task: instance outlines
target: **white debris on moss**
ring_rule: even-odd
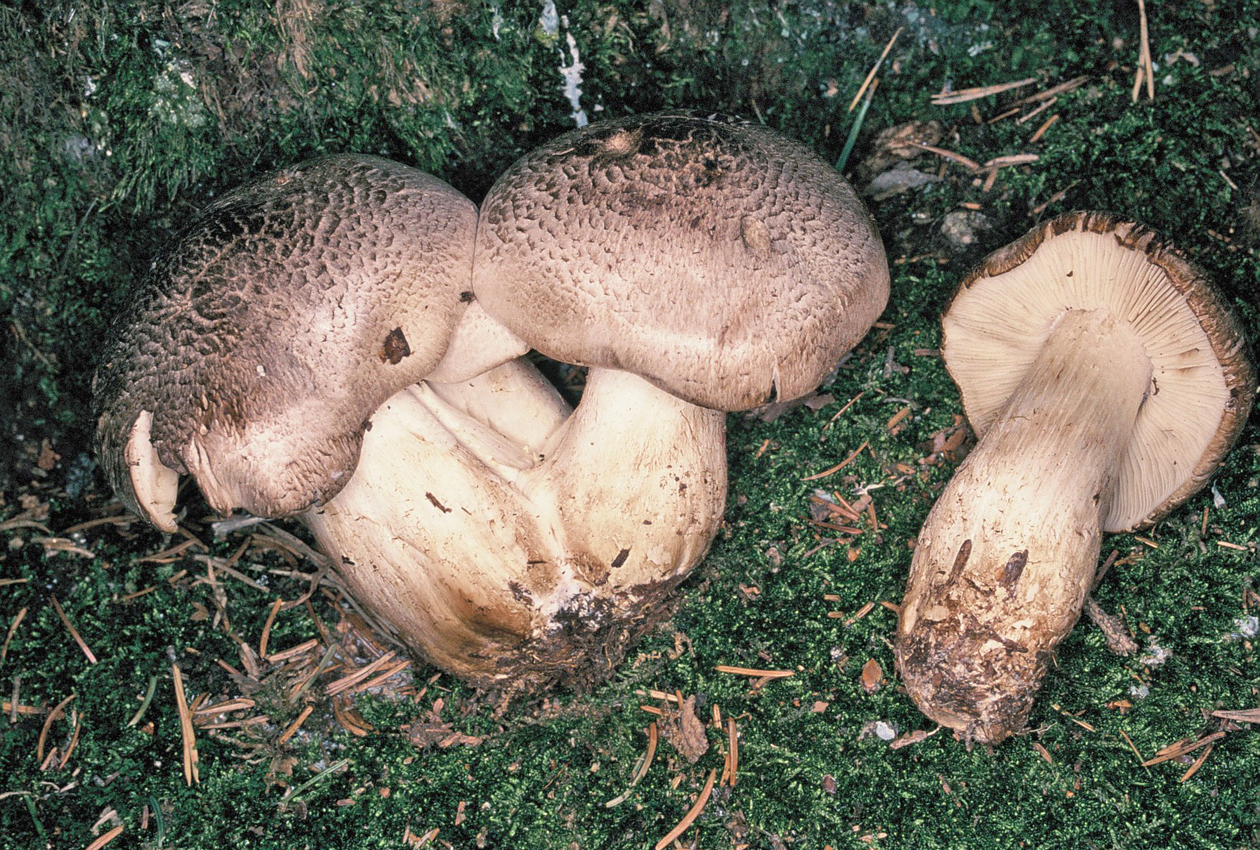
[[[539,20],[539,27],[543,34],[553,39],[558,38],[560,20],[557,8],[553,0],[544,0],[542,14]]]
[[[1152,641],[1149,646],[1146,653],[1141,657],[1140,662],[1147,667],[1157,667],[1163,665],[1172,655],[1172,651]]]
[[[1129,694],[1133,697],[1140,700],[1146,698],[1150,693],[1148,685],[1142,684],[1138,685],[1130,686],[1129,690]]]
[[[879,720],[866,723],[859,732],[859,741],[873,736],[887,742],[895,739],[897,735],[897,731],[895,726],[883,720]]]
[[[1235,631],[1226,636],[1226,640],[1237,640],[1255,638],[1260,632],[1260,617],[1253,615],[1238,618],[1234,622]]]
[[[577,43],[572,33],[568,31],[568,21],[566,15],[563,20],[566,28],[566,39],[572,64],[567,65],[561,64],[560,71],[565,80],[564,87],[564,92],[572,108],[571,116],[574,120],[577,128],[585,127],[589,122],[586,112],[581,106],[582,84],[582,73],[585,67],[580,58]]]
[[[496,41],[500,41],[500,32],[505,22],[505,20],[502,15],[500,6],[496,3],[491,6],[492,17],[491,18],[491,31],[493,36]]]
[[[561,25],[565,30],[565,42],[567,46],[569,63],[566,65],[564,48],[559,49],[561,59],[559,70],[564,80],[562,89],[571,106],[571,115],[577,128],[585,127],[589,122],[587,114],[581,103],[582,89],[582,76],[585,66],[582,62],[576,40],[570,30],[567,15],[560,15],[553,0],[544,0],[542,12],[535,33],[544,44],[550,45],[558,42]]]
[[[149,116],[162,122],[190,129],[204,127],[209,121],[208,113],[197,95],[197,85],[190,63],[186,60],[167,61],[165,69],[154,80],[155,97],[149,109]]]

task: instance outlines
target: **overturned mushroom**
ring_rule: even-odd
[[[980,742],[997,742],[1023,728],[1052,654],[1080,616],[1095,571],[1102,532],[1126,531],[1153,523],[1202,487],[1245,423],[1254,396],[1255,377],[1238,321],[1199,270],[1142,226],[1097,213],[1076,213],[1054,219],[992,255],[962,283],[944,317],[942,352],[980,442],[944,489],[920,531],[894,645],[899,668],[910,695],[927,716]]]

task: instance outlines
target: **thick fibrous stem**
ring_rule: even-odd
[[[909,693],[926,715],[981,742],[998,741],[1022,729],[1046,666],[1058,644],[1079,618],[1093,576],[1099,551],[1100,521],[1112,497],[1118,468],[1151,381],[1151,365],[1139,339],[1127,323],[1106,311],[1067,310],[1054,322],[1041,352],[999,416],[942,492],[920,532],[898,630],[895,653]]]
[[[341,571],[356,597],[390,625],[410,648],[447,670],[478,685],[525,692],[558,680],[590,681],[605,676],[628,642],[658,610],[663,596],[701,559],[717,529],[725,499],[724,416],[673,399],[635,376],[593,369],[581,406],[572,415],[534,369],[517,360],[463,385],[418,385],[391,398],[373,418],[356,475],[336,499],[305,517],[324,549],[355,566]]]
[[[587,582],[619,592],[680,577],[704,556],[720,522],[726,496],[725,413],[686,403],[633,374],[607,369],[591,369],[580,405],[544,450],[545,460],[523,475],[520,486],[540,508]]]

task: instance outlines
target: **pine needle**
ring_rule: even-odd
[[[685,832],[697,818],[709,800],[717,774],[716,769],[712,769],[696,802],[676,826],[654,846],[654,850],[662,850]]]
[[[180,720],[183,748],[183,765],[186,784],[190,785],[199,782],[198,763],[199,759],[191,713],[185,695],[181,671],[177,664],[172,664],[175,693]]]
[[[54,595],[51,599],[53,606],[57,614],[81,650],[87,658],[90,664],[97,664],[97,659],[92,651],[70,621]]]
[[[877,72],[904,28],[899,27],[888,42],[856,93],[847,111],[852,112],[868,88],[871,87]]]

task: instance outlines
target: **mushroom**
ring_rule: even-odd
[[[96,377],[101,457],[115,488],[132,508],[172,531],[178,474],[191,472],[214,510],[301,516],[363,607],[415,653],[477,685],[521,694],[560,680],[585,684],[606,675],[631,640],[663,613],[664,596],[702,559],[720,524],[725,501],[724,413],[812,391],[881,312],[889,291],[887,263],[870,218],[848,185],[809,150],[770,131],[723,119],[672,115],[630,119],[572,134],[522,159],[496,184],[477,223],[472,204],[440,181],[394,163],[367,157],[335,157],[301,165],[230,194],[207,210],[156,262]],[[592,368],[579,406],[572,410],[522,355],[530,346]]]
[[[1023,729],[1047,666],[1080,615],[1095,573],[1102,533],[1126,531],[1152,524],[1202,487],[1236,439],[1247,417],[1255,393],[1255,374],[1238,321],[1202,272],[1147,228],[1102,213],[1080,212],[1055,218],[990,256],[962,282],[943,318],[942,353],[979,442],[943,490],[920,531],[896,634],[895,655],[907,690],[925,715],[982,743],[997,742]]]
[[[110,483],[128,507],[168,533],[176,530],[175,508],[178,474],[192,474],[211,508],[224,515],[238,508],[267,518],[299,513],[332,497],[351,479],[367,419],[389,396],[432,372],[446,354],[453,333],[471,298],[470,277],[477,210],[469,200],[435,177],[381,158],[334,155],[297,165],[230,193],[208,207],[153,262],[107,348],[94,380],[99,456]]]
[[[481,685],[533,690],[550,681],[588,682],[605,675],[634,636],[661,614],[661,601],[703,557],[720,523],[726,494],[725,413],[811,392],[878,317],[887,299],[889,279],[883,248],[870,217],[849,185],[814,153],[773,131],[721,117],[657,114],[598,124],[561,137],[520,159],[495,183],[481,207],[472,283],[479,309],[502,324],[506,334],[556,360],[591,367],[580,403],[547,437],[522,445],[517,463],[495,467],[494,478],[510,483],[510,515],[488,510],[484,533],[500,535],[504,555],[486,560],[500,577],[471,591],[454,578],[463,565],[432,565],[430,574],[446,573],[442,604],[449,614],[427,640],[446,645],[452,633],[464,644],[460,674]],[[472,492],[420,486],[408,481],[372,481],[360,475],[312,524],[324,548],[363,566],[362,576],[395,576],[421,552],[436,551],[431,520],[458,524],[461,510],[476,511]],[[453,423],[456,412],[485,423],[483,395],[428,381],[423,400],[436,417]],[[464,444],[486,460],[485,441],[460,438]],[[499,534],[529,515],[528,530]],[[365,443],[365,457],[374,450],[375,427]]]
[[[707,432],[702,452],[677,467],[680,486],[704,470],[725,485],[724,413],[801,396],[813,390],[867,331],[886,305],[890,277],[881,241],[865,207],[844,179],[809,149],[771,130],[723,116],[660,113],[610,121],[564,135],[519,160],[498,180],[481,206],[473,286],[483,307],[527,344],[553,359],[590,368],[586,395],[538,477],[547,478],[561,514],[576,517],[594,498],[610,507],[610,516],[625,516],[635,498],[633,480],[620,478],[627,454],[666,458],[681,433]],[[598,562],[607,563],[628,548],[630,560],[645,553],[600,524],[584,522],[584,545]],[[611,421],[637,424],[613,441],[600,433]]]

